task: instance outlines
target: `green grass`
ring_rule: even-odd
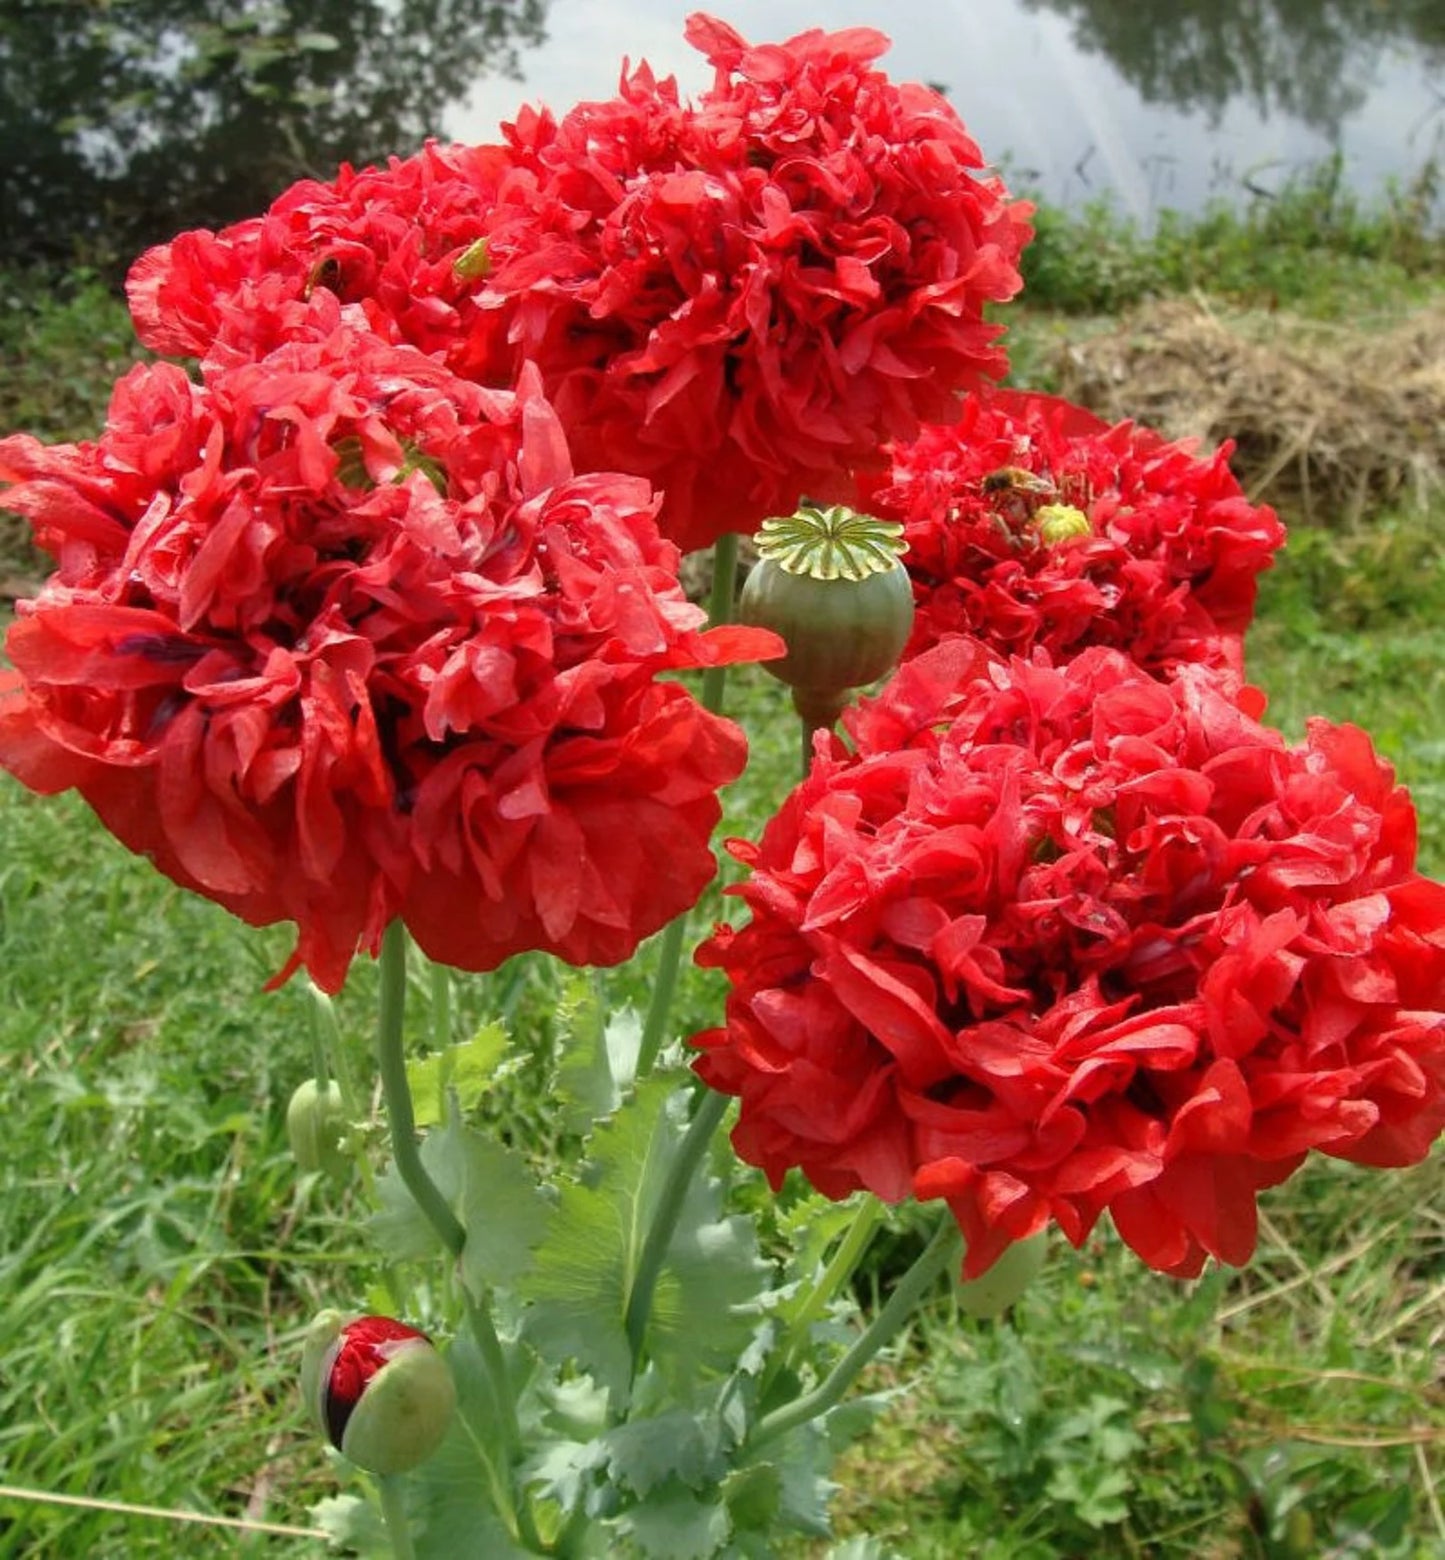
[[[1395,308],[1424,296],[1445,271],[1445,229],[1440,224],[1441,164],[1428,161],[1411,182],[1373,203],[1361,202],[1344,186],[1340,159],[1326,160],[1270,198],[1261,197],[1245,208],[1219,203],[1197,216],[1165,211],[1149,232],[1105,200],[1075,212],[1042,205],[1035,217],[1036,237],[1023,256],[1027,305],[1074,314],[1110,313],[1149,298],[1195,290],[1244,306],[1293,309],[1321,319],[1351,320],[1374,309]]]
[[[286,1343],[358,1239],[335,1214],[305,1205],[285,1153],[278,1106],[303,1073],[308,1055],[299,992],[266,998],[258,990],[277,945],[165,885],[144,863],[111,846],[73,798],[41,802],[7,783],[0,809],[3,1080],[0,1087],[6,1146],[0,1175],[0,1483],[240,1515],[255,1495],[268,1517],[301,1515],[299,1497],[322,1470],[311,1437],[300,1433]],[[181,1540],[169,1525],[0,1500],[0,1556],[174,1554]],[[194,1529],[183,1539],[186,1554],[237,1554],[236,1538]]]
[[[1245,1274],[1213,1273],[1189,1287],[1144,1272],[1114,1238],[1100,1234],[1079,1254],[1057,1242],[1047,1269],[1006,1322],[971,1321],[942,1298],[915,1331],[915,1351],[900,1367],[914,1388],[844,1467],[839,1528],[871,1532],[914,1560],[965,1554],[984,1560],[1054,1560],[1060,1556],[1303,1559],[1325,1555],[1435,1556],[1445,1551],[1445,1533],[1431,1504],[1445,1436],[1436,1361],[1445,1248],[1441,1160],[1390,1178],[1321,1160],[1265,1199],[1260,1249]]]
[[[137,342],[124,305],[94,273],[83,268],[63,273],[46,269],[0,271],[0,407],[0,434],[23,429],[51,439],[93,438],[103,421],[113,381],[147,355]]]

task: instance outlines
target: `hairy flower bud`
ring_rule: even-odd
[[[324,1311],[313,1322],[304,1347],[301,1371],[302,1394],[313,1418],[335,1446],[356,1465],[382,1476],[410,1471],[431,1456],[443,1441],[455,1410],[456,1392],[449,1368],[424,1333],[392,1319],[370,1315],[346,1323],[336,1311]]]
[[[349,1167],[349,1158],[339,1147],[347,1123],[341,1090],[333,1079],[323,1088],[315,1078],[304,1081],[295,1091],[288,1105],[286,1117],[286,1132],[293,1156],[299,1168],[306,1173],[321,1171],[336,1177],[344,1175]]]
[[[849,690],[874,681],[894,667],[911,631],[914,611],[911,582],[900,560],[903,526],[861,515],[839,504],[825,509],[804,503],[795,515],[764,520],[757,538],[758,561],[744,585],[737,614],[742,622],[778,632],[789,648],[786,657],[765,663],[766,669],[793,688],[799,711],[832,709],[830,719],[846,704]]]

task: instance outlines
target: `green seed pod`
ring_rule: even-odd
[[[805,503],[793,516],[765,519],[756,540],[759,561],[746,580],[739,602],[739,621],[778,632],[789,648],[786,657],[763,664],[769,672],[795,689],[795,702],[805,715],[814,708],[831,721],[847,702],[850,690],[876,680],[895,666],[912,630],[914,611],[911,581],[901,562],[903,527],[835,505],[825,509]]]
[[[350,1167],[349,1157],[339,1148],[346,1126],[346,1114],[339,1085],[333,1080],[323,1090],[315,1078],[304,1081],[294,1092],[288,1105],[286,1123],[288,1140],[298,1167],[305,1173],[320,1171],[337,1178],[345,1177]]]
[[[314,1320],[304,1345],[301,1372],[302,1393],[312,1418],[347,1459],[376,1475],[405,1473],[430,1458],[444,1439],[455,1412],[456,1393],[450,1369],[425,1334],[390,1318],[367,1316],[345,1324],[337,1311],[324,1311]]]
[[[982,1319],[997,1318],[1014,1305],[1042,1269],[1047,1255],[1047,1234],[1042,1233],[1011,1245],[988,1270],[976,1279],[959,1281],[955,1290],[960,1308],[968,1315]]]

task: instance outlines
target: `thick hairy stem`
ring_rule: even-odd
[[[713,548],[713,575],[709,606],[708,624],[711,628],[732,622],[734,614],[739,545],[738,533],[728,532],[718,538]],[[709,667],[704,673],[702,701],[705,708],[716,715],[722,712],[727,667]]]
[[[415,1560],[416,1552],[412,1541],[405,1503],[404,1485],[399,1475],[380,1476],[377,1481],[383,1518],[395,1560]]]

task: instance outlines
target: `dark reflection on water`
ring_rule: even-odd
[[[1214,124],[1231,100],[1245,99],[1262,115],[1280,111],[1332,137],[1364,102],[1383,53],[1392,48],[1411,50],[1426,69],[1445,73],[1445,0],[1120,0],[1022,0],[1029,12],[1050,11],[1071,19],[1076,46],[1107,57],[1146,102],[1206,111]]]
[[[0,0],[0,259],[124,259],[187,226],[221,224],[259,210],[291,180],[414,150],[428,133],[486,141],[523,101],[547,100],[555,109],[614,91],[621,57],[645,57],[692,92],[706,84],[707,70],[682,40],[689,0]],[[1340,151],[1345,181],[1373,190],[1388,176],[1408,177],[1445,139],[1445,0],[930,0],[929,5],[841,0],[701,0],[754,40],[779,39],[812,26],[879,25],[896,39],[885,66],[895,76],[943,80],[988,155],[1005,161],[1014,180],[1066,204],[1109,191],[1144,218],[1163,205],[1198,207],[1211,195],[1237,192],[1263,163],[1284,169]]]
[[[188,225],[217,225],[260,210],[283,186],[305,175],[331,177],[340,161],[366,162],[413,150],[482,73],[516,68],[519,49],[542,39],[546,0],[110,0],[6,0],[0,8],[0,260],[126,257]]]

